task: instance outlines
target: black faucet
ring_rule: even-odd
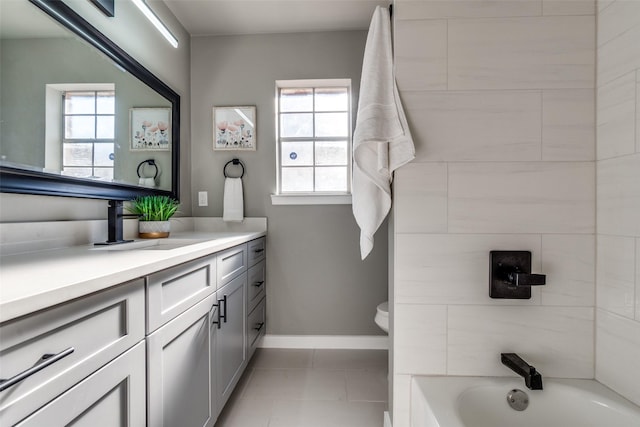
[[[532,390],[543,390],[542,378],[541,374],[537,372],[536,368],[530,365],[515,353],[501,353],[501,362],[506,366],[525,379],[525,383],[528,388]]]

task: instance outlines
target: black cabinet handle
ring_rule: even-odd
[[[253,283],[253,286],[257,287],[261,287],[265,282],[264,281],[261,281]]]
[[[227,323],[227,295],[224,295],[223,299],[222,300],[218,300],[219,304],[223,302],[224,302],[224,305],[223,312],[220,316],[220,318],[225,322],[223,323]],[[219,312],[221,309],[222,308],[219,308]]]
[[[265,323],[263,322],[261,322],[256,324],[257,327],[254,327],[254,331],[255,330],[259,332],[263,327]]]
[[[259,248],[261,249],[254,249],[254,253],[258,254],[259,253],[263,252],[265,249],[263,248]]]
[[[213,324],[217,325],[217,329],[220,329],[221,327],[221,321],[220,323],[221,318],[220,307],[220,303],[219,305],[220,300],[218,300],[218,304],[213,304],[214,310],[215,311],[217,316],[216,317],[213,321],[212,319],[212,324]],[[215,309],[216,307],[217,309],[217,310]],[[213,318],[213,313],[212,316]]]
[[[0,392],[1,392],[10,387],[17,384],[22,381],[67,356],[74,352],[74,347],[70,347],[56,354],[44,354],[39,360],[37,364],[30,368],[8,379],[0,379]]]

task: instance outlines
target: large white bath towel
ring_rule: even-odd
[[[229,222],[238,222],[243,221],[244,217],[243,206],[243,193],[242,178],[225,178],[223,208],[223,220]]]
[[[393,72],[393,56],[391,42],[391,27],[388,9],[378,6],[374,12],[366,43],[363,63],[358,110],[353,142],[353,156],[354,160],[353,173],[352,206],[354,216],[361,230],[360,243],[362,260],[373,250],[374,235],[391,208],[391,186],[393,171],[415,158],[415,149],[397,89]]]

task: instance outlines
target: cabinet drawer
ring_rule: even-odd
[[[247,244],[243,244],[218,253],[217,256],[217,288],[219,289],[228,283],[247,269]]]
[[[70,348],[74,351],[0,393],[0,417],[6,425],[12,425],[21,420],[144,338],[144,281],[140,279],[129,283],[21,318],[10,321],[0,325],[0,378],[8,379],[42,362],[41,357],[46,354],[58,354]]]
[[[252,355],[258,342],[259,337],[265,334],[266,324],[266,300],[262,299],[248,317],[248,338],[249,358]]]
[[[266,284],[265,281],[265,269],[266,261],[263,260],[249,269],[248,274],[248,312],[251,312],[262,298],[264,297]]]
[[[248,244],[248,254],[249,260],[248,265],[252,266],[261,261],[264,260],[266,253],[266,241],[264,237],[262,237],[251,241]]]
[[[216,255],[202,258],[152,274],[147,279],[147,296],[148,300],[147,311],[147,334],[152,332],[212,293],[216,291]]]
[[[145,352],[144,343],[140,342],[135,346],[27,418],[16,426],[21,427],[36,427],[60,425],[71,425],[75,427],[114,426],[142,426],[146,425],[145,402]]]

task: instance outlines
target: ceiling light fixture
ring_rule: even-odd
[[[167,40],[174,48],[178,48],[178,41],[152,10],[149,7],[144,0],[132,0],[133,4],[135,4],[146,17],[158,30]]]

